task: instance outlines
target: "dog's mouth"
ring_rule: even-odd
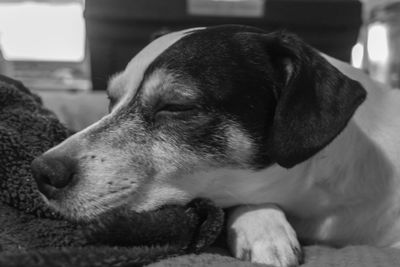
[[[127,210],[129,205],[132,193],[122,192],[119,194],[114,194],[91,196],[87,193],[77,194],[69,193],[64,192],[62,197],[53,199],[49,199],[41,193],[40,193],[46,204],[53,210],[69,221],[76,223],[86,223],[100,217],[109,212],[121,210]]]

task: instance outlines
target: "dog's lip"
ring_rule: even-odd
[[[60,189],[57,188],[50,185],[44,184],[40,184],[38,185],[37,185],[39,192],[43,199],[44,199],[48,202],[57,198],[57,196],[59,193]]]
[[[38,191],[39,195],[43,201],[44,201],[46,205],[50,205],[50,200],[40,191]]]
[[[121,195],[112,202],[103,202],[101,197],[90,199],[84,199],[79,202],[74,201],[76,198],[72,195],[65,194],[64,192],[59,192],[60,194],[64,194],[64,199],[58,198],[54,200],[49,201],[49,205],[51,206],[58,212],[66,219],[71,222],[78,224],[87,224],[95,221],[99,219],[99,218],[117,210],[124,209],[125,207],[129,207],[129,205],[126,201],[126,196],[130,196],[127,194]],[[134,212],[133,210],[130,212]]]

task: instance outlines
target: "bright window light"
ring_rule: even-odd
[[[78,62],[84,60],[85,48],[85,27],[83,15],[83,6],[79,3],[65,3],[61,4],[41,3],[26,2],[22,3],[0,3],[0,43],[4,56],[8,60],[47,61],[59,61]]]
[[[388,41],[388,33],[387,28],[384,24],[380,23],[374,23],[369,27],[368,32],[367,49],[370,61],[376,63],[386,63],[388,59],[389,54]]]
[[[364,48],[363,44],[359,43],[357,43],[357,44],[353,46],[351,54],[351,62],[353,66],[357,68],[361,68],[362,66],[363,56],[364,52]]]

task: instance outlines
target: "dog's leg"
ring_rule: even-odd
[[[240,206],[233,209],[229,215],[228,224],[228,244],[235,257],[245,260],[249,260],[256,263],[268,264],[281,267],[296,266],[300,263],[302,256],[301,248],[295,232],[287,220],[283,212],[277,206],[270,204],[264,204],[260,205],[252,205]]]

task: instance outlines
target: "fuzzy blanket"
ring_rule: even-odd
[[[223,243],[216,250],[214,241],[220,232],[223,222],[223,212],[207,200],[196,200],[184,207],[174,206],[166,207],[151,213],[137,214],[124,209],[114,210],[90,224],[84,225],[71,224],[45,206],[38,194],[30,172],[30,163],[34,157],[66,138],[69,132],[52,113],[44,109],[39,98],[33,94],[20,83],[0,75],[0,263],[1,267],[22,266],[142,266],[148,264],[155,266],[260,266],[247,262],[243,262],[230,257]],[[340,249],[336,249],[318,246],[305,247],[305,262],[302,266],[310,267],[333,266],[376,267],[400,266],[400,252],[394,249],[381,249],[365,246],[351,246]],[[210,249],[212,242],[215,246]]]

